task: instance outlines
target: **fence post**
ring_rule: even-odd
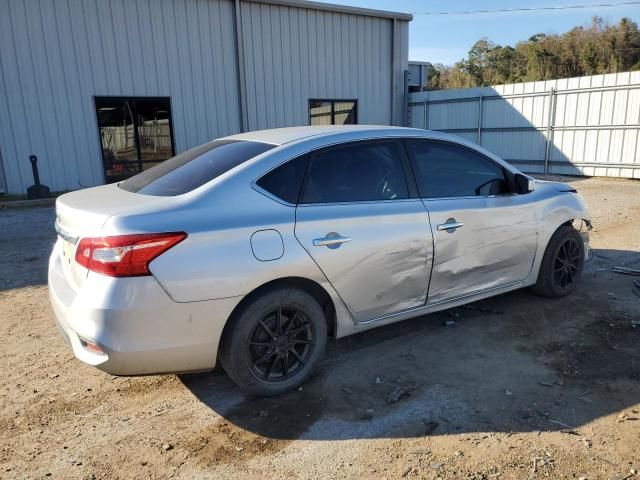
[[[410,99],[409,90],[410,74],[410,70],[404,70],[403,75],[403,100],[404,98],[403,107],[404,105],[403,112],[404,123],[400,126],[411,126],[411,109],[409,105]]]
[[[482,136],[483,116],[483,95],[478,96],[478,114],[477,131],[477,135],[476,144],[481,145]]]
[[[549,173],[549,168],[552,152],[554,132],[555,119],[556,113],[556,89],[552,88],[549,92],[549,108],[547,126],[547,139],[545,152],[544,165],[544,173],[545,175]]]
[[[428,130],[428,123],[429,119],[428,114],[428,101],[426,98],[424,101],[424,121],[425,121],[424,125],[424,129],[427,130]]]

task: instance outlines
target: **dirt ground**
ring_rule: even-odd
[[[615,264],[640,268],[640,181],[569,178],[590,204],[595,228],[591,235],[594,258],[586,267],[580,291],[560,300],[541,299],[525,289],[456,309],[403,322],[333,342],[317,374],[302,389],[274,399],[244,398],[221,370],[208,374],[127,378],[113,377],[76,361],[55,328],[47,295],[46,262],[54,238],[52,208],[0,210],[0,478],[363,478],[522,479],[535,478],[640,479],[640,379],[640,298],[633,293],[633,277],[610,272]]]

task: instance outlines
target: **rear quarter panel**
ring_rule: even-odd
[[[332,286],[294,236],[295,208],[277,202],[256,191],[246,181],[229,181],[217,186],[214,192],[190,202],[176,199],[175,208],[135,215],[119,215],[109,220],[107,230],[113,232],[186,231],[189,237],[150,263],[150,271],[167,293],[175,302],[192,302],[245,296],[257,288],[271,281],[288,277],[300,277],[312,280],[321,285],[332,297],[340,323],[337,334],[352,328],[353,322],[350,315]],[[251,243],[251,238],[257,231],[276,230],[282,238],[283,253],[280,257],[265,261],[257,259]]]

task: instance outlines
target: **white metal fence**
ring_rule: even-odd
[[[640,71],[613,74],[476,88],[419,92],[410,94],[408,105],[408,124],[412,127],[443,131],[462,136],[483,146],[526,172],[640,178]]]

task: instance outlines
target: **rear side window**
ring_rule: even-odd
[[[158,196],[171,196],[180,195],[191,191],[254,157],[275,147],[274,145],[259,142],[227,140],[217,140],[187,151],[169,159],[120,183],[119,187],[130,192]]]
[[[391,200],[408,198],[407,185],[401,160],[395,142],[367,142],[329,149],[313,155],[310,161],[302,203],[323,203]]]
[[[289,161],[277,167],[259,179],[256,184],[263,189],[278,198],[291,204],[297,204],[298,202],[303,181],[308,157],[304,156]]]
[[[467,148],[453,144],[443,142],[409,141],[408,146],[421,198],[433,198],[495,195],[508,193],[509,189],[504,170],[501,166],[479,153]]]

